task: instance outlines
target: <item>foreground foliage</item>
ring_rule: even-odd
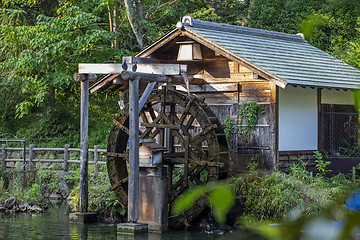
[[[326,178],[320,175],[313,177],[305,170],[306,164],[302,162],[288,166],[290,169],[289,175],[282,172],[274,172],[264,176],[260,176],[254,173],[247,177],[234,179],[233,185],[236,196],[240,197],[244,202],[244,210],[240,220],[251,220],[280,222],[284,221],[292,210],[296,209],[301,212],[301,218],[310,218],[322,214],[328,206],[339,207],[344,206],[344,202],[338,202],[338,196],[348,192],[351,189],[355,187],[358,183],[352,181],[351,178],[341,174],[339,174],[331,178]]]
[[[288,174],[276,171],[269,174],[261,175],[257,174],[252,165],[251,167],[250,174],[245,177],[235,178],[229,181],[227,186],[222,184],[216,184],[212,183],[204,187],[189,190],[180,198],[176,202],[173,208],[175,215],[185,211],[201,197],[206,196],[209,204],[214,211],[214,217],[221,224],[225,223],[226,216],[234,203],[234,198],[237,198],[242,210],[238,219],[241,224],[250,225],[259,221],[277,223],[286,221],[295,211],[298,219],[306,220],[325,214],[329,208],[341,209],[345,208],[345,201],[344,196],[348,196],[349,192],[359,187],[359,181],[353,182],[350,177],[343,174],[339,174],[331,178],[325,178],[322,174],[312,177],[306,169],[306,163],[300,160],[297,164],[292,164],[288,166],[290,171]]]

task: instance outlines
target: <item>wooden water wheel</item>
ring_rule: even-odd
[[[204,103],[204,99],[178,91],[162,89],[153,91],[150,95],[140,114],[140,139],[154,139],[159,144],[163,146],[168,150],[163,154],[163,161],[167,169],[169,182],[169,226],[181,226],[192,220],[200,214],[206,206],[205,198],[201,199],[188,211],[180,216],[171,216],[171,208],[173,201],[186,190],[220,178],[224,175],[228,159],[228,148],[222,124],[212,110]],[[128,113],[128,107],[126,106],[115,120],[109,137],[108,148],[107,167],[112,187],[111,187],[125,207],[127,203],[127,160],[128,156],[127,151],[129,118]]]

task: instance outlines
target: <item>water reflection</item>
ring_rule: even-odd
[[[67,203],[53,204],[45,214],[0,214],[0,239],[16,240],[21,239],[48,239],[61,240],[65,239],[74,240],[80,239],[84,240],[91,239],[95,240],[99,239],[134,240],[178,240],[176,239],[195,240],[205,239],[214,240],[246,240],[259,239],[259,236],[237,232],[222,234],[217,233],[209,234],[205,233],[178,231],[180,232],[171,231],[164,233],[150,233],[135,235],[121,233],[117,233],[116,224],[104,224],[100,223],[92,224],[81,224],[68,222],[69,208]]]

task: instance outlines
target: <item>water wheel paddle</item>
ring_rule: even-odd
[[[170,212],[173,202],[186,190],[221,178],[229,160],[227,143],[222,124],[212,110],[205,104],[201,98],[178,91],[162,89],[153,91],[140,113],[140,139],[153,139],[159,144],[163,146],[168,150],[163,154],[163,161],[168,171],[169,227],[179,227],[191,221],[201,213],[206,206],[205,198],[200,199],[192,208],[180,216],[172,216]],[[128,105],[121,112],[118,117],[113,120],[114,124],[109,137],[107,152],[107,167],[111,184],[113,190],[123,205],[127,206],[128,173],[127,169],[129,125]]]

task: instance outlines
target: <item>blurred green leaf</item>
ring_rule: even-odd
[[[229,185],[221,183],[209,183],[209,184],[192,189],[186,192],[176,200],[173,206],[172,211],[173,214],[177,215],[188,210],[192,206],[193,206],[198,199],[203,196],[207,195],[208,199],[208,203],[210,207],[211,207],[213,211],[213,215],[216,221],[221,224],[225,223],[227,214],[234,205],[235,201],[234,195]]]
[[[189,190],[182,195],[175,201],[173,206],[172,209],[172,213],[175,215],[177,215],[188,210],[191,206],[193,206],[196,201],[202,196],[206,193],[206,186],[202,186],[197,188]]]
[[[354,90],[355,102],[356,110],[359,111],[360,109],[360,91],[359,89],[355,89],[357,90]]]
[[[226,216],[230,209],[234,206],[235,202],[234,195],[230,188],[226,185],[220,184],[221,185],[216,185],[214,189],[210,192],[209,197],[209,203],[212,207],[215,220],[221,224],[224,224],[226,220]]]

